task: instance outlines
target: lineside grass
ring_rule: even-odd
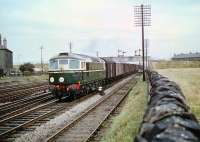
[[[110,128],[107,130],[106,135],[102,140],[102,142],[132,142],[134,137],[137,135],[140,124],[142,121],[146,106],[147,102],[146,89],[146,83],[143,83],[142,79],[140,77],[136,85],[129,94],[129,95],[124,106],[120,115],[114,118]]]
[[[163,75],[168,77],[171,80],[175,81],[181,88],[186,98],[187,103],[190,107],[192,112],[196,115],[197,118],[200,122],[200,68],[187,68],[183,69],[164,69],[156,70]]]
[[[153,66],[153,68],[161,69],[172,68],[200,68],[200,61],[158,61],[156,62],[152,62]]]

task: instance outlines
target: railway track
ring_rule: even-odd
[[[7,88],[3,88],[5,89],[1,90],[3,92],[0,92],[0,103],[11,102],[15,100],[22,99],[20,98],[26,97],[32,95],[37,95],[37,92],[42,92],[48,90],[49,86],[48,84],[44,84],[42,85],[36,85],[27,87],[25,86],[21,88],[15,89],[12,88],[12,92],[11,90],[9,91],[3,91],[3,90],[7,89],[10,90]]]
[[[13,91],[20,90],[28,88],[36,87],[44,85],[47,85],[47,83],[30,83],[26,84],[16,84],[2,85],[1,83],[0,88],[0,93],[4,93]]]
[[[36,106],[51,100],[55,97],[49,92],[45,93],[40,93],[37,95],[32,96],[28,97],[27,97],[23,99],[18,100],[11,103],[5,104],[0,106],[0,120],[4,119],[5,118],[9,117],[18,113],[20,113],[24,111],[32,108]]]
[[[34,108],[21,113],[19,113],[15,115],[0,121],[0,140],[2,140],[4,142],[9,141],[13,141],[17,138],[21,136],[25,132],[32,131],[38,126],[48,121],[56,116],[56,114],[61,114],[65,111],[70,109],[74,106],[79,104],[82,101],[94,95],[92,92],[90,95],[87,95],[76,100],[71,102],[61,102],[58,100],[53,100],[45,104],[38,106]]]
[[[111,127],[113,122],[113,119],[117,117],[122,111],[127,99],[129,98],[127,96],[117,107],[107,118],[101,125],[99,129],[87,140],[90,142],[98,142],[102,141],[102,140],[105,136],[108,131]]]
[[[0,121],[0,138],[3,142],[5,140],[6,142],[6,139],[10,137],[14,132],[27,127],[37,121],[48,116],[53,113],[60,110],[62,107],[63,109],[61,102],[60,104],[56,103],[59,101],[57,100],[53,100],[49,102],[38,106],[28,110],[21,113],[19,113],[15,115],[4,119]]]
[[[20,137],[25,133],[29,132],[30,131],[34,131],[36,127],[50,120],[56,116],[60,114],[61,114],[67,110],[69,110],[76,105],[77,105],[84,100],[94,95],[95,94],[90,94],[92,95],[87,95],[79,99],[72,102],[62,103],[63,102],[56,103],[59,101],[57,100],[53,100],[47,103],[36,106],[33,105],[31,109],[27,106],[25,111],[24,109],[16,111],[17,112],[12,112],[8,115],[1,118],[0,125],[0,141],[13,141]],[[127,85],[121,93],[123,94],[125,90],[128,91],[131,89]],[[112,94],[114,92],[109,92],[109,89],[105,90],[106,94]],[[115,91],[119,89],[119,85],[117,88],[113,83],[113,87]],[[124,95],[115,95],[117,96],[122,99],[123,99]],[[105,95],[103,98],[108,99],[112,96],[108,97],[110,96]],[[121,85],[122,86],[127,83],[126,82]],[[102,99],[102,103],[104,102]],[[117,100],[113,101],[116,102]],[[119,90],[118,93],[120,92]]]
[[[132,79],[122,85],[113,94],[113,92],[108,94],[103,97],[96,103],[91,107],[82,113],[71,122],[61,128],[53,135],[46,140],[46,142],[58,141],[59,142],[72,142],[89,141],[93,134],[98,130],[101,125],[107,118],[117,107],[123,100],[127,95],[132,88],[136,81]]]

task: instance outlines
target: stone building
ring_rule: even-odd
[[[3,43],[2,41],[1,34],[0,35],[0,72],[1,76],[3,74],[10,74],[11,71],[13,67],[13,52],[7,48],[7,42],[6,38],[3,39]]]

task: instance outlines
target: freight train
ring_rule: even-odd
[[[64,52],[65,53],[60,53],[56,56],[51,58],[49,61],[49,77],[50,91],[54,94],[56,98],[63,99],[61,98],[75,99],[80,96],[88,93],[94,91],[98,90],[101,91],[103,86],[115,80],[134,73],[137,72],[138,66],[138,65],[127,63],[119,63],[112,61],[107,60],[109,59],[104,58],[92,57],[85,55],[72,53],[68,53]]]

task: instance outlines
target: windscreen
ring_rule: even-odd
[[[68,59],[59,59],[59,69],[64,70],[68,70]]]
[[[80,61],[75,59],[70,59],[69,64],[69,68],[72,69],[80,69]]]
[[[59,61],[59,65],[68,65],[68,60],[66,59],[60,59]]]
[[[56,59],[51,59],[50,62],[50,67],[49,65],[51,71],[52,70],[58,69],[58,60]]]

